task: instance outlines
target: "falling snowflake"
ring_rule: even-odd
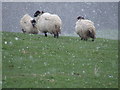
[[[6,76],[4,78],[6,81]]]
[[[50,72],[47,72],[47,74],[50,74]]]
[[[97,26],[100,26],[100,24],[97,24]]]
[[[7,41],[3,42],[6,44],[7,44]]]
[[[34,57],[30,55],[29,58],[32,59]]]
[[[85,73],[84,69],[83,72],[84,73]]]
[[[15,40],[18,40],[20,38],[16,37],[15,36]]]
[[[75,58],[74,54],[73,57],[74,58]]]
[[[112,75],[108,75],[109,78],[113,78],[113,76]]]
[[[93,10],[92,12],[95,13],[97,11]]]
[[[9,44],[12,45],[13,44],[10,40]]]
[[[81,11],[84,11],[84,9],[81,9]]]
[[[96,47],[97,50],[101,48],[100,47]]]
[[[81,65],[84,66],[84,64]]]
[[[47,64],[48,63],[44,62],[44,65],[47,66]]]

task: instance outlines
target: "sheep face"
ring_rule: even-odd
[[[92,32],[88,30],[88,32],[87,36],[93,38],[95,37],[93,33]]]
[[[35,27],[36,23],[35,19],[33,19],[32,21],[31,19],[32,26]]]
[[[35,12],[34,17],[36,17],[43,14],[44,12],[45,11],[40,12],[39,10]]]
[[[93,39],[92,41],[94,41],[95,37],[95,35],[93,31],[88,30],[87,37],[89,37]]]
[[[22,32],[25,33],[38,34],[38,31],[36,25],[35,27],[36,23],[36,22],[30,15],[26,14],[21,18],[20,23],[20,25],[22,29]]]

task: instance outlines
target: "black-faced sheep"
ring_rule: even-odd
[[[44,11],[40,12],[37,11],[34,15],[34,17],[38,18],[36,19],[36,23],[37,21],[36,25],[38,29],[41,33],[44,33],[47,38],[47,32],[51,34],[53,34],[55,35],[53,36],[58,38],[60,33],[61,33],[61,30],[62,22],[59,16],[55,14],[46,13],[42,12]]]
[[[38,34],[38,31],[35,25],[36,25],[36,22],[30,15],[26,14],[21,18],[20,23],[22,30],[23,33],[36,34]]]
[[[93,42],[96,37],[95,34],[96,36],[96,30],[93,22],[89,20],[85,19],[83,18],[85,17],[80,16],[76,19],[78,19],[76,23],[75,30],[77,34],[81,37],[81,40],[86,40],[86,42],[88,38],[92,38],[92,40]]]

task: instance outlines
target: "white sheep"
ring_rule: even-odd
[[[35,25],[36,23],[36,22],[30,15],[26,14],[21,18],[20,23],[23,33],[36,34],[38,34],[38,31]]]
[[[62,22],[59,16],[55,14],[45,13],[41,13],[43,14],[37,17],[39,17],[37,21],[36,20],[37,24],[36,25],[38,29],[41,33],[44,33],[47,38],[47,32],[51,34],[53,34],[55,35],[53,36],[58,38],[60,33],[61,33],[61,30]]]
[[[79,20],[76,22],[75,30],[77,34],[81,37],[81,40],[87,40],[88,38],[92,38],[92,40],[93,42],[96,37],[95,34],[96,36],[96,30],[93,22],[89,20],[82,18],[84,17],[79,16],[77,19]]]

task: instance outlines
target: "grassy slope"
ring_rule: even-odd
[[[3,87],[24,88],[22,87],[29,88],[60,88],[60,87],[69,88],[67,87],[73,88],[96,87],[94,88],[105,87],[118,87],[118,82],[117,84],[118,78],[117,64],[118,52],[118,44],[117,40],[113,40],[103,39],[97,38],[95,42],[87,41],[82,41],[77,37],[65,37],[61,36],[60,38],[56,39],[50,36],[46,37],[39,35],[31,35],[19,33],[3,32],[2,37],[2,43],[3,47],[2,50],[3,56],[2,54],[3,72]]]

